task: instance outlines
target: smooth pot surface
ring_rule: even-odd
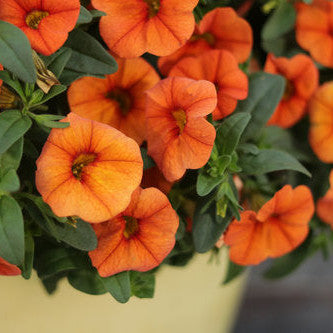
[[[57,292],[52,296],[47,295],[38,279],[34,276],[31,280],[27,281],[20,277],[0,277],[0,331],[8,333],[56,333],[60,332],[81,333],[101,332],[120,333],[182,333],[186,332],[197,333],[228,333],[234,320],[240,300],[244,283],[244,278],[239,278],[227,286],[220,286],[225,272],[227,261],[224,254],[220,260],[220,264],[208,263],[210,254],[196,256],[189,265],[184,268],[178,268],[166,266],[157,273],[155,299],[143,299],[131,298],[127,304],[119,304],[109,295],[93,296],[84,294],[72,288],[66,280],[60,282]]]

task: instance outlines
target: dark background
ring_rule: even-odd
[[[291,333],[324,333],[333,332],[333,258],[325,261],[320,253],[318,253],[307,261],[288,277],[278,280],[268,280],[263,278],[262,273],[267,269],[268,263],[251,269],[240,311],[232,333],[249,333],[253,332],[260,333]]]

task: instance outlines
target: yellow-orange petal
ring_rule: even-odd
[[[148,62],[141,58],[129,59],[124,59],[116,58],[119,69],[117,73],[111,75],[107,75],[105,79],[86,77],[73,82],[68,91],[68,99],[71,111],[83,117],[104,123],[114,127],[135,140],[140,145],[146,139],[145,122],[145,91],[153,87],[160,79],[158,75],[152,66]]]
[[[80,117],[71,112],[64,120],[70,122],[70,127],[63,129],[53,129],[37,161],[36,186],[44,201],[49,204],[56,215],[61,216],[69,216],[76,215],[89,222],[96,223],[105,221],[115,216],[125,209],[129,203],[132,193],[140,183],[142,175],[142,169],[143,163],[138,145],[131,139],[112,127]],[[76,170],[77,161],[87,161]]]
[[[210,50],[196,57],[188,57],[178,62],[170,71],[169,76],[181,76],[191,78],[197,80],[206,80],[215,84],[217,91],[217,97],[218,99],[217,106],[213,112],[213,116],[214,120],[222,119],[233,112],[237,104],[237,100],[241,100],[246,98],[248,94],[248,80],[246,75],[240,70],[234,57],[229,51],[223,50]]]
[[[326,163],[333,163],[333,96],[332,98],[333,90],[333,81],[324,83],[321,87],[320,86],[310,101],[309,106],[310,123],[309,140],[311,147],[320,160]]]
[[[330,187],[324,196],[318,199],[316,205],[316,213],[323,222],[330,224],[331,228],[333,228],[333,170],[331,170],[330,173],[329,177]]]
[[[98,241],[98,247],[93,251],[89,252],[92,263],[98,270],[99,274],[104,277],[112,275],[122,271],[133,270],[142,271],[146,271],[158,266],[174,247],[175,241],[175,234],[177,230],[179,221],[176,213],[165,195],[157,189],[153,188],[142,189],[138,188],[133,194],[131,202],[127,209],[123,213],[112,220],[94,226]],[[131,229],[131,233],[126,232],[127,224],[134,220],[136,224],[135,229]]]
[[[0,257],[0,275],[11,276],[19,275],[21,274],[21,270],[16,266],[9,263],[7,261]]]
[[[204,116],[212,112],[216,106],[216,93],[215,86],[211,83],[207,81],[197,81],[186,78],[178,77],[171,77],[161,81],[153,88],[147,91],[146,118],[147,132],[148,152],[154,159],[167,180],[172,182],[182,177],[186,170],[190,168],[198,168],[204,165],[208,161],[214,142],[216,133],[214,127],[205,120]]]
[[[117,0],[92,0],[94,7],[107,13],[107,17],[102,17],[100,23],[100,32],[103,39],[111,50],[121,57],[126,58],[132,58],[137,57],[147,52],[157,55],[166,55],[171,53],[186,43],[190,37],[194,29],[194,17],[192,12],[199,0],[185,0],[181,2],[172,0],[164,0],[158,3],[158,7],[151,16],[150,12],[150,6],[145,0],[129,0],[125,1]]]

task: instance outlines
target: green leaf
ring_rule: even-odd
[[[69,48],[63,47],[50,56],[46,57],[45,56],[41,56],[44,62],[48,69],[49,70],[58,78],[59,78],[63,71],[72,54],[72,50]]]
[[[6,192],[10,193],[18,191],[20,187],[20,181],[17,174],[15,170],[13,169],[8,170],[5,174],[4,174],[0,168],[0,193],[2,192]]]
[[[99,295],[104,294],[107,292],[101,279],[96,270],[75,270],[70,272],[69,272],[67,277],[70,284],[76,289],[85,293],[92,295]]]
[[[28,116],[24,115],[18,110],[8,110],[0,113],[0,154],[2,154],[28,131],[31,126],[32,122]]]
[[[6,195],[0,196],[0,256],[6,260],[14,265],[21,265],[24,260],[24,231],[23,218],[20,206],[18,204],[12,197]]]
[[[283,94],[285,86],[285,79],[278,75],[271,74],[260,72],[252,74],[249,78],[249,95],[247,99],[238,103],[237,112],[246,112],[250,113],[252,117],[242,136],[242,143],[253,138],[257,138],[275,110]]]
[[[26,205],[25,207],[33,219],[39,226],[58,240],[60,240],[75,248],[85,251],[93,251],[97,246],[97,238],[91,224],[85,222],[78,218],[75,227],[65,223],[66,218],[60,218],[56,217],[48,205],[39,197],[29,197],[29,202],[34,203],[34,205],[30,204]],[[55,220],[59,218],[59,223]]]
[[[198,176],[197,181],[196,187],[198,195],[201,196],[205,196],[207,195],[222,182],[224,178],[222,176],[218,177],[213,177],[206,173],[204,169],[201,169]]]
[[[3,174],[7,173],[10,169],[12,169],[17,170],[20,164],[23,152],[23,142],[24,142],[23,138],[20,138],[2,154],[0,156],[0,169]]]
[[[26,98],[21,85],[19,81],[12,78],[12,77],[8,71],[2,70],[0,72],[0,79],[16,91],[23,101],[26,101]]]
[[[49,93],[44,96],[38,103],[34,104],[34,106],[40,105],[45,103],[49,100],[53,98],[58,95],[67,90],[67,86],[63,85],[55,85],[50,89]]]
[[[131,296],[131,287],[129,274],[128,270],[109,277],[103,278],[101,278],[101,282],[102,281],[105,288],[118,302],[123,303],[129,302],[128,301]]]
[[[145,170],[154,167],[156,165],[154,161],[147,153],[147,149],[145,148],[140,148],[141,152],[141,154],[143,161],[143,169]]]
[[[276,279],[284,277],[288,275],[298,268],[304,261],[315,253],[319,249],[320,245],[312,240],[311,237],[308,237],[305,242],[300,245],[297,249],[286,255],[281,257],[274,260],[270,268],[264,273],[264,277],[268,279]]]
[[[80,8],[80,12],[79,17],[76,23],[77,25],[89,23],[91,22],[93,18],[91,14],[85,7],[81,6]]]
[[[87,257],[81,252],[72,249],[60,248],[50,248],[38,256],[38,260],[36,260],[35,265],[39,278],[44,279],[50,278],[52,276],[64,272],[83,269],[89,266],[89,262]]]
[[[90,13],[93,17],[94,18],[98,18],[100,17],[108,15],[105,13],[105,12],[97,10],[91,10]]]
[[[84,73],[65,68],[60,78],[60,82],[64,83],[63,84],[68,86],[69,85],[80,78],[87,76],[93,77],[100,78],[104,79],[105,77],[104,75],[87,73]]]
[[[152,273],[147,272],[143,273],[141,272],[131,271],[130,274],[130,278],[132,294],[137,297],[142,298],[152,298],[154,297],[155,285],[155,275]]]
[[[193,220],[193,240],[196,251],[200,253],[204,253],[208,251],[213,247],[220,237],[226,228],[230,219],[228,215],[223,219],[216,214],[216,209],[215,200],[203,214],[202,211],[202,207],[206,204],[206,200],[210,200],[206,197],[199,201],[198,202],[194,215]]]
[[[48,114],[36,115],[30,112],[28,112],[28,113],[32,119],[33,118],[39,125],[44,126],[48,128],[65,128],[69,126],[70,124],[67,122],[61,122],[57,121],[60,120],[64,118],[64,116],[52,115]]]
[[[239,276],[245,271],[246,267],[247,266],[241,266],[234,263],[230,260],[229,261],[227,271],[225,278],[224,277],[223,285],[225,285],[229,283]]]
[[[22,276],[26,279],[30,279],[33,266],[34,256],[34,239],[29,230],[25,234],[25,256],[24,263],[22,267]]]
[[[282,0],[277,8],[274,12],[269,18],[266,22],[262,30],[262,40],[267,41],[272,41],[278,39],[286,33],[290,31],[294,28],[296,17],[296,10],[292,4],[284,0]]]
[[[263,150],[260,151],[257,155],[253,155],[249,154],[241,156],[239,162],[243,173],[247,175],[259,175],[275,171],[284,170],[291,170],[300,172],[310,177],[312,176],[307,169],[295,158],[291,155],[285,152],[271,149]]]
[[[102,75],[111,74],[117,71],[118,67],[116,62],[113,57],[109,54],[97,40],[87,33],[79,29],[76,29],[69,33],[69,36],[64,46],[71,48],[73,52],[71,57],[66,66],[66,69],[89,76],[92,74]]]
[[[217,147],[220,154],[223,155],[230,155],[236,148],[239,142],[241,136],[246,127],[251,119],[251,114],[243,112],[239,112],[231,115],[226,119],[222,123],[217,130],[215,143]]]
[[[36,72],[34,64],[32,57],[32,52],[30,44],[28,39],[21,29],[10,23],[0,20],[0,62],[5,68],[9,70],[19,78],[26,82],[34,83],[36,80]]]

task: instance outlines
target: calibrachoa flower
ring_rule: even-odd
[[[322,85],[316,92],[309,104],[310,125],[309,136],[309,142],[313,150],[320,160],[326,163],[333,163],[333,134],[332,130],[333,126],[333,80]]]
[[[322,221],[327,222],[325,223],[331,224],[330,225],[333,230],[333,170],[331,170],[329,177],[330,188],[328,190],[324,196],[317,201],[316,206],[316,213]]]
[[[216,134],[214,127],[204,118],[215,109],[217,101],[215,85],[210,82],[202,80],[198,81],[181,77],[172,77],[161,81],[153,88],[147,91],[146,117],[147,133],[148,153],[155,161],[167,180],[171,182],[180,179],[184,174],[187,168],[196,169],[200,168],[206,164],[210,156],[213,146]]]
[[[139,56],[146,52],[161,56],[170,54],[186,43],[193,32],[195,23],[193,14],[193,10],[198,3],[198,0],[125,0],[92,0],[93,6],[97,9],[106,12],[107,16],[101,18],[100,23],[100,34],[110,49],[121,57],[130,58]]]
[[[102,277],[106,277],[122,271],[132,270],[141,271],[146,271],[158,266],[174,247],[175,241],[175,234],[179,225],[178,217],[167,198],[162,192],[155,188],[143,189],[139,188],[133,193],[131,202],[125,211],[118,216],[111,220],[94,226],[95,231],[98,239],[98,248],[88,253],[93,265],[97,268],[99,273]]]
[[[129,138],[114,128],[97,122],[82,118],[71,113],[63,121],[70,122],[70,127],[63,129],[53,129],[44,146],[41,154],[37,161],[36,185],[45,202],[49,204],[56,215],[61,216],[77,216],[92,223],[102,222],[114,217],[126,208],[130,201],[132,192],[139,186],[141,180],[143,164],[139,148],[135,141]]]
[[[333,67],[333,40],[332,31],[333,9],[333,4],[331,1],[321,0],[315,0],[310,4],[300,4],[297,6],[296,31],[296,40],[301,47],[310,52],[311,56],[317,61],[327,67]]]
[[[158,65],[160,70],[163,75],[167,75],[171,68],[181,59],[188,56],[196,56],[209,49],[225,49],[231,52],[239,63],[246,61],[250,54],[252,47],[252,30],[250,25],[243,18],[239,17],[235,11],[232,8],[227,7],[223,8],[217,8],[207,13],[196,28],[194,33],[189,41],[181,48],[171,55],[159,58]]]
[[[130,59],[117,59],[119,68],[118,72],[111,75],[107,75],[105,79],[101,79],[92,77],[85,77],[74,82],[70,87],[68,91],[68,99],[71,111],[83,117],[87,118],[107,124],[116,128],[128,136],[136,140],[140,146],[146,136],[145,127],[145,97],[144,92],[148,89],[152,88],[160,79],[153,67],[142,58]]]
[[[230,246],[229,256],[232,261],[241,265],[256,265],[268,258],[273,258],[281,256],[291,251],[303,242],[309,231],[309,222],[314,212],[314,204],[311,192],[307,187],[302,185],[292,189],[291,185],[286,185],[273,196],[257,213],[250,211],[241,212],[241,221],[234,220],[229,227],[224,238],[225,244]]]
[[[276,58],[273,54],[269,54],[267,58],[264,70],[269,73],[279,74],[285,77],[286,81],[285,91],[283,97],[274,113],[270,119],[267,125],[276,125],[285,128],[291,127],[303,117],[306,111],[307,103],[317,88],[318,87],[319,75],[317,68],[309,56],[301,54],[297,55],[289,59],[284,57]]]
[[[181,60],[173,67],[168,76],[182,76],[198,80],[202,79],[214,83],[217,90],[217,106],[213,113],[213,119],[216,120],[222,119],[232,113],[235,109],[237,104],[237,100],[241,100],[246,98],[248,94],[248,80],[246,75],[239,69],[238,64],[234,57],[229,51],[223,50],[213,50],[202,53],[204,54],[195,57],[188,57]]]
[[[27,36],[33,49],[42,54],[49,55],[55,52],[63,45],[67,38],[70,31],[74,29],[80,10],[80,0],[74,0],[69,1],[65,0],[0,0],[0,19],[13,24],[20,28]]]
[[[21,274],[21,270],[16,266],[9,263],[7,261],[0,257],[0,275],[11,276],[19,275]]]

